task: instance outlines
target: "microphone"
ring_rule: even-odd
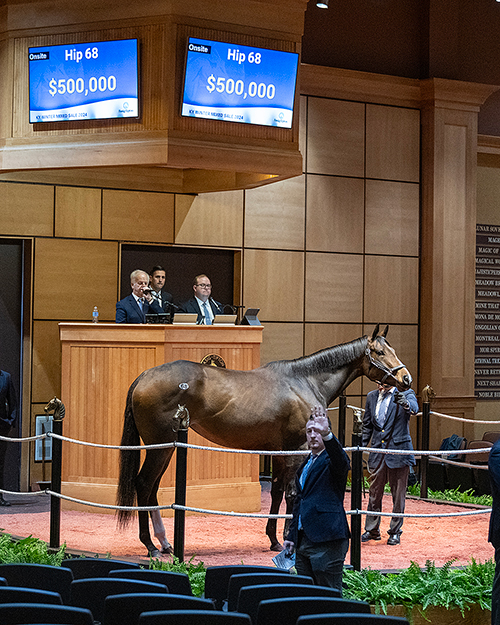
[[[219,313],[223,313],[223,307],[221,303],[217,302],[211,297],[209,297],[209,301],[214,305],[216,309]]]
[[[166,304],[170,307],[175,310],[179,310],[180,307],[171,302],[166,302]]]

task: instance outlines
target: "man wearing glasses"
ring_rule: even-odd
[[[204,273],[196,276],[193,283],[194,297],[181,305],[179,311],[186,313],[194,313],[198,315],[197,320],[197,324],[208,325],[212,325],[215,315],[223,313],[223,305],[215,301],[211,296],[211,283],[209,278]]]
[[[411,389],[400,394],[393,385],[378,383],[378,390],[371,391],[367,396],[362,428],[362,446],[385,449],[413,449],[409,427],[410,416],[417,413],[419,409],[415,393]],[[415,465],[414,455],[395,455],[370,452],[368,460],[368,469],[370,473],[370,482],[368,511],[381,512],[385,484],[389,482],[393,503],[392,513],[404,513],[405,501],[410,466]],[[362,542],[373,540],[381,540],[380,529],[380,516],[366,515],[365,530],[361,538]],[[388,545],[399,545],[403,522],[403,517],[392,517],[390,523]]]

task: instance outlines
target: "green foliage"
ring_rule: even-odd
[[[182,573],[188,575],[192,590],[194,595],[200,597],[203,595],[205,582],[205,567],[202,561],[196,564],[192,563],[195,556],[192,556],[188,562],[180,562],[179,559],[173,556],[173,561],[171,562],[162,561],[158,559],[150,559],[149,569],[170,571]]]
[[[15,563],[24,563],[44,564],[56,566],[60,566],[65,556],[66,544],[62,545],[57,552],[50,552],[47,545],[44,541],[30,536],[26,538],[18,540],[13,540],[10,534],[0,534],[0,564]]]
[[[350,570],[344,571],[344,597],[368,602],[387,612],[387,605],[404,605],[408,612],[416,605],[423,613],[429,606],[440,606],[449,609],[457,606],[462,613],[472,605],[477,603],[483,609],[491,609],[491,591],[495,566],[491,559],[482,564],[472,559],[466,566],[455,568],[451,566],[454,560],[450,560],[442,568],[437,568],[434,563],[428,560],[423,570],[413,561],[409,568],[393,574],[384,574],[377,570],[365,569],[359,572]]]
[[[457,487],[456,489],[448,489],[444,491],[434,491],[428,488],[428,498],[446,501],[462,503],[466,503],[491,507],[492,503],[492,495],[475,496],[473,489],[462,491]],[[408,487],[408,493],[413,496],[420,497],[420,484],[416,484]]]

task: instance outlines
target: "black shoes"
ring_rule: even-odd
[[[361,535],[361,540],[362,542],[366,542],[370,540],[374,540],[378,541],[382,539],[381,538],[380,532],[374,532],[366,531]]]
[[[7,501],[2,497],[0,497],[0,506],[11,506],[11,503],[8,501]]]
[[[398,534],[393,534],[391,535],[390,535],[388,540],[387,543],[389,545],[399,545],[400,543],[400,535]]]

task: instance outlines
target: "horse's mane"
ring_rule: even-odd
[[[315,374],[320,373],[326,370],[333,370],[341,368],[357,359],[365,352],[367,344],[367,336],[363,336],[350,342],[341,344],[321,350],[310,355],[291,360],[281,360],[271,362],[264,366],[274,369],[303,374]]]

